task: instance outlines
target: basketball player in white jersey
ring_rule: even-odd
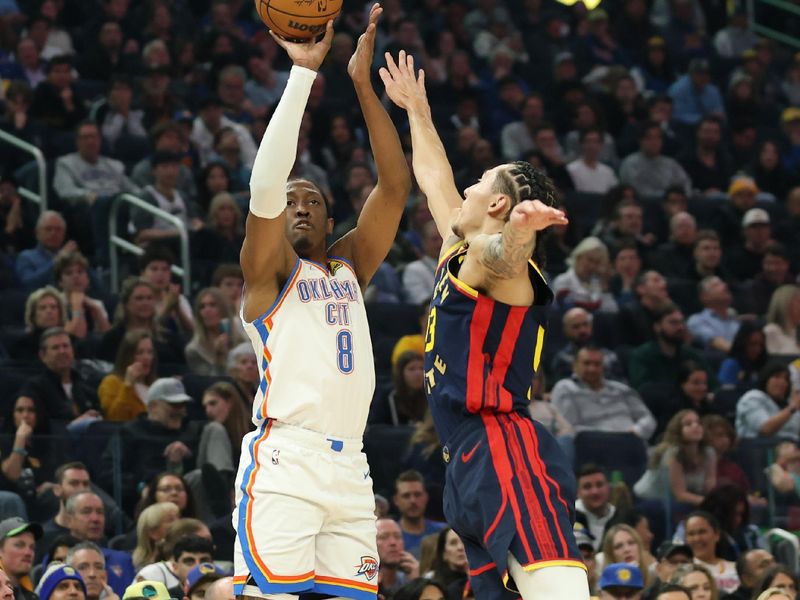
[[[333,226],[327,202],[317,184],[304,180],[287,180],[295,160],[300,123],[315,76],[334,38],[331,22],[322,41],[298,44],[274,37],[294,61],[288,83],[259,147],[252,172],[250,210],[240,259],[246,283],[241,315],[257,356],[262,377],[253,405],[253,420],[258,429],[243,439],[233,521],[237,533],[234,586],[238,597],[292,599],[307,593],[368,600],[376,598],[378,565],[372,484],[361,443],[374,387],[373,356],[362,292],[384,259],[394,239],[410,187],[410,177],[397,132],[373,90],[370,79],[376,23],[382,9],[376,4],[348,67],[369,133],[379,178],[353,229],[327,249],[326,240]]]

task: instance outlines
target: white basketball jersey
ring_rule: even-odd
[[[253,421],[258,427],[266,418],[342,438],[362,438],[375,385],[374,362],[367,318],[362,294],[352,266],[341,258],[330,258],[328,268],[308,260],[298,259],[290,277],[272,307],[251,323],[243,322],[256,354],[261,376],[260,384],[253,404]]]

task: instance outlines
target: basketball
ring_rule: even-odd
[[[328,21],[337,17],[342,9],[343,0],[254,0],[259,15],[266,26],[276,34],[288,40],[308,40],[324,33]]]

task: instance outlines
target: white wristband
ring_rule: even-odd
[[[273,219],[283,213],[286,207],[286,183],[296,158],[300,125],[311,88],[316,77],[316,71],[293,65],[284,91],[264,134],[254,162],[250,182],[250,212],[259,217]]]

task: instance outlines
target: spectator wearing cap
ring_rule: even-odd
[[[727,268],[732,275],[740,281],[751,280],[759,273],[766,250],[772,241],[772,233],[770,216],[766,210],[759,208],[751,208],[744,215],[741,224],[743,243],[729,249],[727,257]]]
[[[713,114],[724,118],[725,114],[723,99],[718,87],[711,82],[710,67],[708,61],[701,58],[695,58],[690,61],[687,74],[682,76],[669,88],[668,93],[674,102],[673,119],[679,123],[690,126],[695,126],[704,116]]]
[[[609,166],[598,161],[603,148],[603,134],[598,128],[589,128],[579,132],[580,150],[579,157],[567,164],[566,168],[575,186],[576,191],[588,193],[604,194],[618,184],[617,176]]]
[[[725,597],[728,600],[750,600],[754,597],[754,593],[768,570],[776,565],[775,557],[769,552],[763,549],[758,548],[741,553],[736,562],[736,568],[740,583],[738,588]]]
[[[185,600],[204,600],[207,589],[216,581],[225,577],[227,573],[212,563],[207,562],[203,562],[190,570],[186,577],[184,585]]]
[[[155,151],[150,160],[153,171],[154,183],[145,187],[141,198],[151,205],[164,211],[181,220],[187,229],[196,230],[203,225],[198,216],[198,212],[193,198],[183,198],[177,187],[182,158],[180,154],[165,150]],[[131,225],[135,233],[136,243],[145,245],[155,241],[165,241],[179,237],[179,231],[174,224],[146,211],[134,208],[131,212]]]
[[[644,581],[642,573],[639,567],[625,563],[614,563],[604,568],[599,581],[600,595],[600,600],[641,600],[644,586]]]
[[[653,585],[657,586],[662,583],[666,583],[670,581],[675,571],[682,566],[691,564],[693,560],[693,553],[690,547],[687,545],[670,541],[665,541],[659,547],[656,552],[655,574],[659,580]]]
[[[122,598],[125,600],[179,600],[181,599],[171,597],[170,593],[164,583],[157,581],[151,581],[147,580],[135,583],[127,587]]]
[[[665,94],[675,79],[674,71],[666,49],[666,43],[662,36],[652,35],[642,45],[646,50],[641,60],[637,61],[638,65],[632,69],[631,73],[640,89],[646,90],[654,94]],[[643,0],[627,0],[633,4],[640,3],[644,5]]]
[[[781,116],[782,127],[786,139],[786,143],[782,158],[785,168],[791,172],[796,172],[800,164],[800,108],[796,107],[791,107],[784,110]]]
[[[576,521],[573,526],[573,533],[575,537],[575,541],[581,555],[581,559],[587,569],[587,575],[589,579],[589,587],[590,591],[594,592],[597,582],[597,570],[596,553],[593,541],[588,532],[584,524]]]
[[[692,181],[693,188],[706,195],[723,193],[733,172],[733,163],[722,145],[723,123],[719,116],[712,114],[707,114],[700,119],[695,128],[695,143],[693,149],[679,157],[679,161]]]
[[[54,561],[46,570],[36,589],[39,600],[87,600],[86,586],[80,574],[72,567]]]
[[[698,293],[700,301],[704,308],[701,312],[691,315],[687,322],[688,329],[695,341],[700,343],[704,348],[721,352],[728,353],[741,323],[732,307],[732,295],[726,282],[716,276],[710,276],[702,279],[698,286]]]
[[[31,108],[31,116],[40,120],[53,132],[64,133],[72,131],[86,116],[83,100],[78,93],[75,85],[71,59],[66,56],[58,56],[51,59],[46,67],[47,79],[36,87]]]
[[[741,243],[742,229],[742,221],[747,211],[755,207],[759,190],[755,182],[751,177],[743,175],[737,175],[732,178],[727,190],[730,202],[716,202],[716,208],[712,215],[713,229],[718,232],[727,247]]]
[[[678,186],[688,193],[691,189],[691,179],[677,161],[667,156],[662,155],[663,141],[663,132],[660,125],[655,122],[648,122],[641,128],[639,136],[639,151],[632,153],[623,160],[620,166],[620,181],[633,186],[640,196],[651,197],[663,197],[670,187]]]
[[[14,600],[36,600],[36,596],[33,592],[33,587],[29,576],[33,565],[35,542],[42,536],[42,530],[39,524],[26,521],[19,517],[11,517],[0,522],[0,564],[7,575],[11,586],[14,591]]]
[[[198,115],[194,120],[192,128],[191,140],[197,148],[200,158],[201,166],[205,166],[212,158],[214,150],[214,138],[218,131],[226,127],[232,128],[238,139],[242,163],[248,168],[252,168],[257,148],[250,133],[244,126],[230,119],[224,115],[224,105],[218,96],[210,95],[201,102]]]
[[[165,470],[181,469],[184,473],[192,469],[198,436],[197,428],[193,426],[182,428],[188,404],[194,400],[187,394],[180,380],[173,378],[160,378],[151,385],[146,396],[147,413],[124,425],[120,430],[122,454],[121,460],[122,488],[124,501],[129,505],[135,501],[137,488],[141,483],[149,481],[159,473]],[[110,443],[103,456],[103,482],[110,487],[114,474],[113,447]]]
[[[167,120],[159,123],[150,130],[150,136],[153,152],[165,151],[179,154],[183,157],[179,169],[178,178],[175,186],[183,198],[197,198],[197,188],[191,168],[185,164],[186,147],[188,143],[188,135],[184,134],[180,124],[174,121]],[[131,172],[131,179],[138,187],[143,188],[154,183],[152,154],[136,163]],[[194,118],[187,110],[176,115],[178,122],[187,117],[190,123]]]
[[[784,245],[777,242],[770,242],[765,248],[760,264],[760,269],[753,279],[745,283],[734,303],[738,311],[745,314],[763,315],[767,312],[770,300],[775,290],[782,285],[790,284],[795,280],[791,272],[791,265],[789,253]]]

